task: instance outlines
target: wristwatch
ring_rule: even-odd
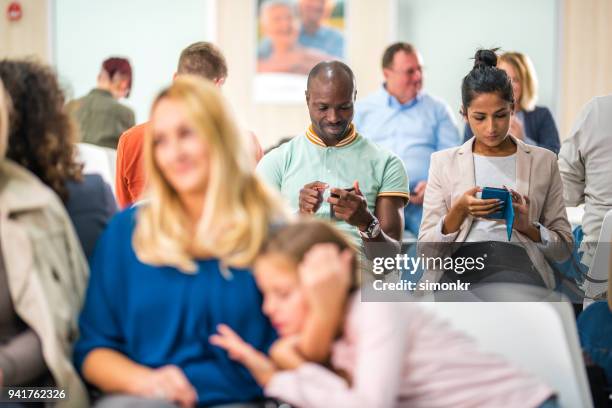
[[[367,230],[363,231],[359,230],[359,233],[362,238],[371,239],[373,239],[379,236],[381,231],[380,224],[377,218],[375,217],[374,216],[372,220],[366,229]]]

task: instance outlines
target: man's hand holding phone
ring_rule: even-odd
[[[333,208],[334,217],[344,221],[351,225],[356,226],[361,230],[365,230],[369,225],[374,217],[369,210],[367,205],[367,201],[363,194],[360,190],[358,181],[355,181],[353,187],[347,189],[339,188],[332,188],[330,191],[330,196],[327,201]]]
[[[323,193],[329,186],[328,184],[320,181],[316,181],[311,183],[306,184],[300,191],[299,196],[299,209],[300,213],[307,214],[313,214],[317,212],[323,202]]]

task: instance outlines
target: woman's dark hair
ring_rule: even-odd
[[[68,198],[68,192],[65,181],[72,180],[80,181],[82,177],[82,165],[75,161],[75,129],[69,117],[64,110],[64,95],[60,89],[54,72],[49,68],[35,62],[26,60],[0,60],[0,78],[12,100],[13,108],[10,115],[7,157],[28,169],[53,190],[66,202]]]
[[[462,84],[462,104],[464,112],[466,112],[473,99],[478,95],[484,93],[498,93],[501,98],[510,103],[514,103],[514,98],[510,79],[504,71],[496,67],[497,63],[497,58],[496,51],[499,49],[478,49],[474,57],[474,65],[472,69],[464,78]]]

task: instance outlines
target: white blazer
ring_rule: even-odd
[[[548,245],[531,241],[528,237],[517,231],[513,232],[521,242],[534,265],[549,289],[554,287],[554,275],[545,258],[558,262],[566,260],[572,252],[573,238],[563,199],[563,186],[558,169],[556,154],[546,149],[530,145],[510,136],[517,145],[516,162],[516,183],[517,191],[530,199],[530,218],[544,226],[543,237],[548,237]],[[419,235],[419,242],[423,243],[446,242],[450,244],[440,246],[438,255],[449,256],[464,242],[470,230],[473,220],[472,216],[467,217],[456,233],[446,235],[442,234],[443,219],[453,205],[466,191],[475,186],[474,156],[472,150],[474,141],[473,137],[460,146],[432,153],[428,182],[424,198],[424,209]],[[439,270],[425,272],[424,280],[438,281],[444,272]]]

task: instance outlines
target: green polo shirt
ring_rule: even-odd
[[[326,182],[331,187],[350,188],[357,179],[360,188],[367,201],[369,210],[374,214],[377,196],[402,196],[407,204],[409,198],[408,179],[402,162],[396,155],[365,138],[352,130],[347,137],[336,146],[328,147],[309,128],[305,134],[299,136],[271,151],[262,158],[257,167],[257,173],[269,184],[277,188],[286,199],[294,211],[299,211],[299,193],[304,185],[315,181]],[[357,228],[341,220],[333,219],[339,228],[360,242],[361,240]],[[330,205],[325,201],[315,215],[321,218],[330,219]],[[329,197],[329,188],[324,196]]]

